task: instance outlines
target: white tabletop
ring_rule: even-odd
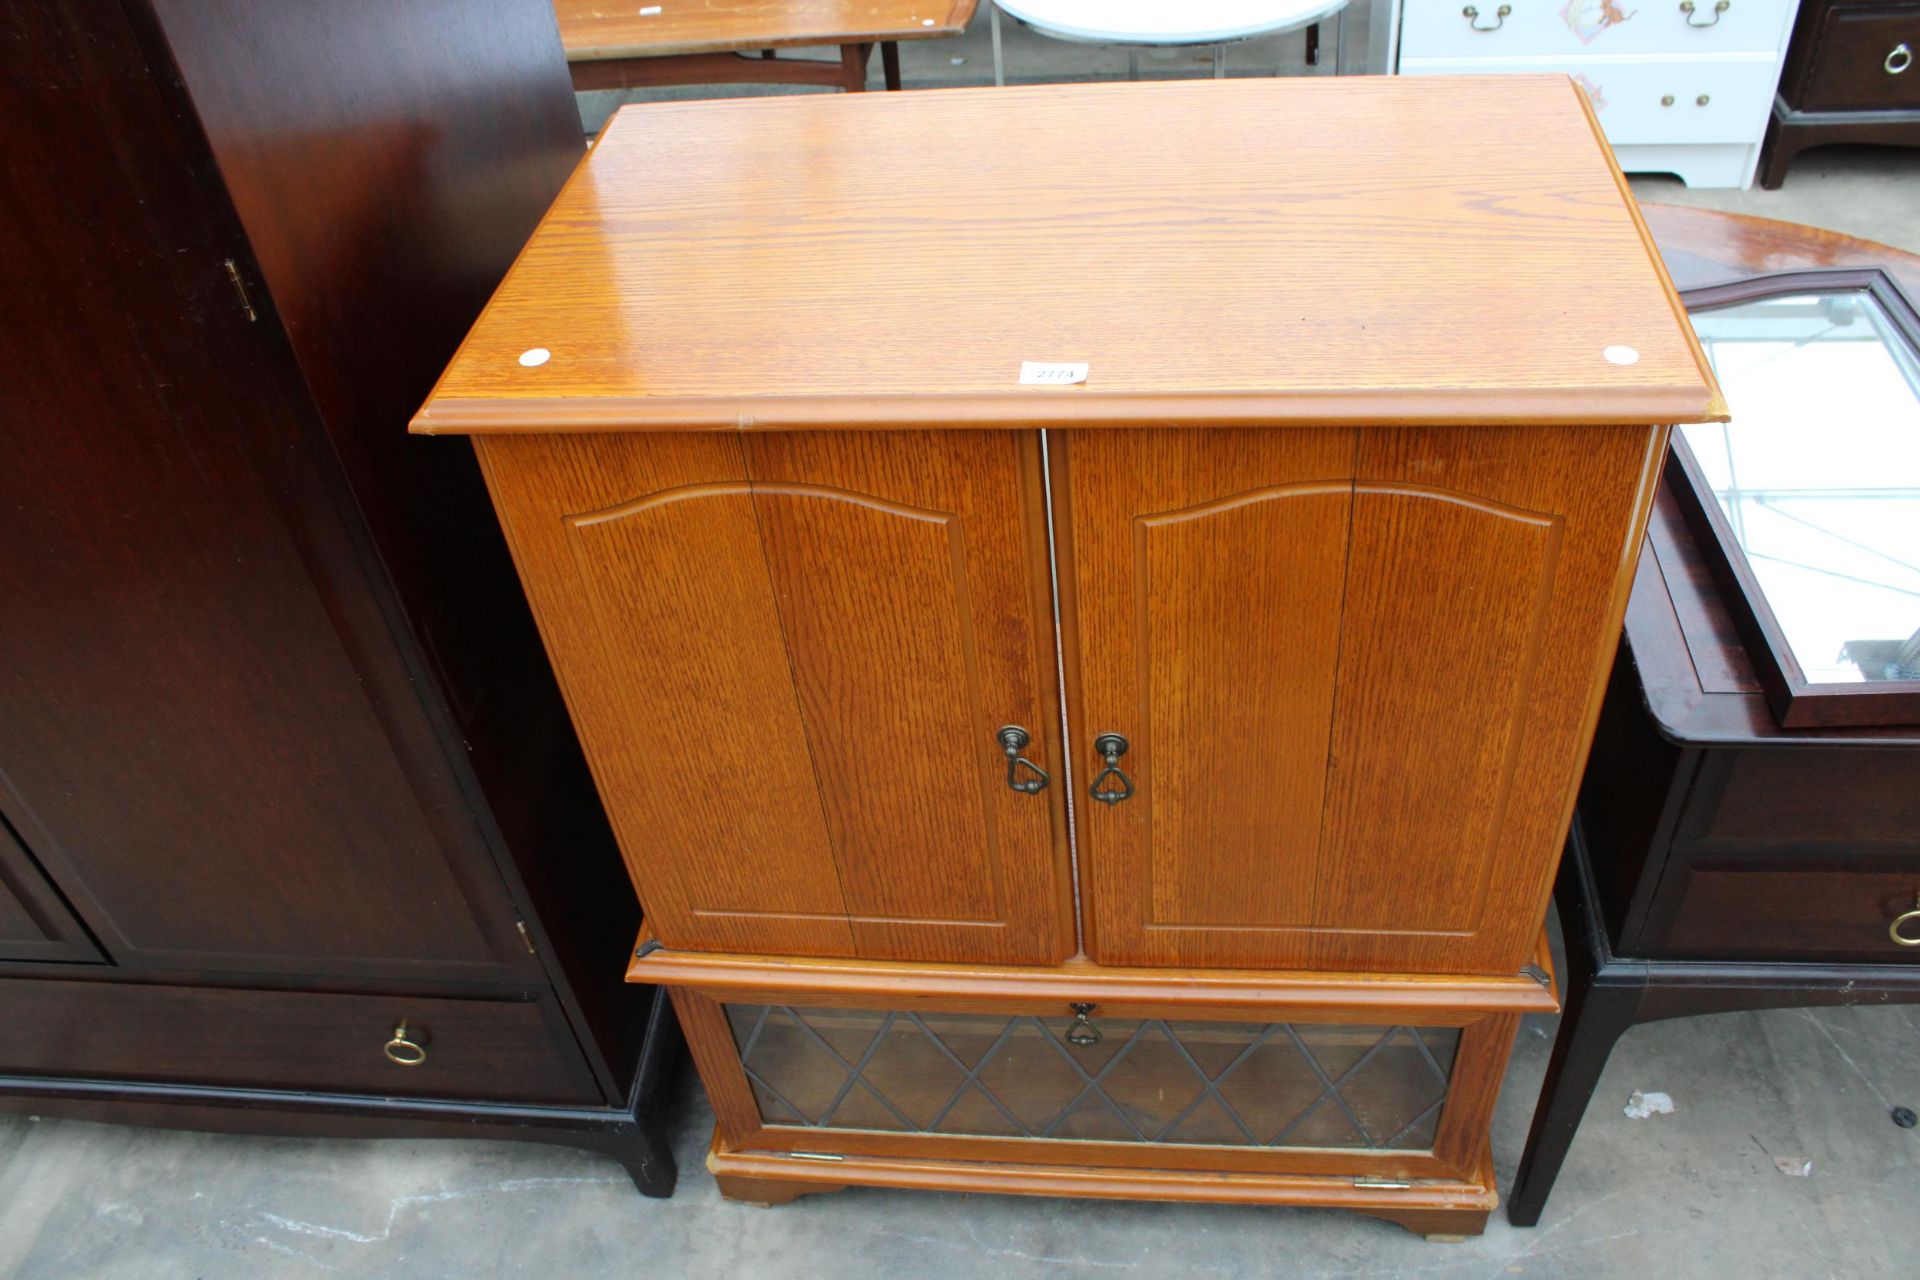
[[[1329,17],[1346,7],[1350,0],[997,0],[999,8],[1027,25],[1053,37],[1099,43],[1154,45],[1212,44],[1243,39],[1273,32],[1297,29]]]

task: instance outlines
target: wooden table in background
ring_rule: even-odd
[[[975,11],[977,0],[726,0],[662,0],[656,5],[624,0],[555,0],[554,7],[576,91],[686,84],[779,83],[837,86],[849,92],[863,91],[874,44],[880,45],[887,89],[901,88],[898,42],[962,34]],[[839,61],[776,57],[776,49],[838,45]]]

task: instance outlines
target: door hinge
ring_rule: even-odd
[[[1543,986],[1550,984],[1551,977],[1547,970],[1541,965],[1534,963],[1530,963],[1521,968],[1520,975],[1531,979]]]
[[[789,1159],[829,1162],[840,1162],[845,1158],[839,1154],[813,1152],[791,1151],[780,1154]]]
[[[635,950],[635,959],[644,959],[663,948],[663,944],[657,939],[648,939]]]
[[[251,322],[257,321],[258,316],[236,262],[233,258],[224,259],[225,270],[247,319]]]
[[[1371,1176],[1356,1176],[1353,1180],[1354,1186],[1372,1189],[1410,1189],[1412,1184],[1409,1180],[1385,1177]]]
[[[537,949],[529,930],[524,920],[516,920],[515,927],[522,939],[529,955],[537,954]]]

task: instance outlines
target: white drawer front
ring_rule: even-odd
[[[1772,57],[1755,55],[1705,60],[1686,58],[1642,59],[1611,58],[1536,60],[1402,59],[1401,72],[1406,75],[1556,73],[1572,76],[1588,93],[1609,141],[1615,144],[1753,143],[1763,135],[1775,90],[1777,67]]]
[[[1470,0],[1403,0],[1400,50],[1402,59],[1434,57],[1556,57],[1777,52],[1783,48],[1798,0],[1726,0],[1727,8],[1716,13],[1717,0],[1694,0],[1690,15],[1679,7],[1686,0]],[[1469,20],[1462,10],[1475,7],[1478,16]],[[1503,19],[1498,12],[1503,5],[1510,10]]]

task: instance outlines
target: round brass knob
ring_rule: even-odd
[[[1895,918],[1891,923],[1888,930],[1890,938],[1898,945],[1908,947],[1920,947],[1920,895],[1916,895],[1916,907]],[[1910,922],[1916,923],[1916,932],[1911,935],[1903,931],[1903,927]]]
[[[1673,94],[1663,95],[1660,101],[1661,107],[1670,107],[1675,104],[1676,99]]]
[[[384,1055],[396,1065],[407,1067],[422,1065],[427,1060],[427,1051],[424,1044],[426,1037],[421,1034],[416,1041],[407,1022],[403,1020],[395,1026],[392,1037],[383,1047]]]

